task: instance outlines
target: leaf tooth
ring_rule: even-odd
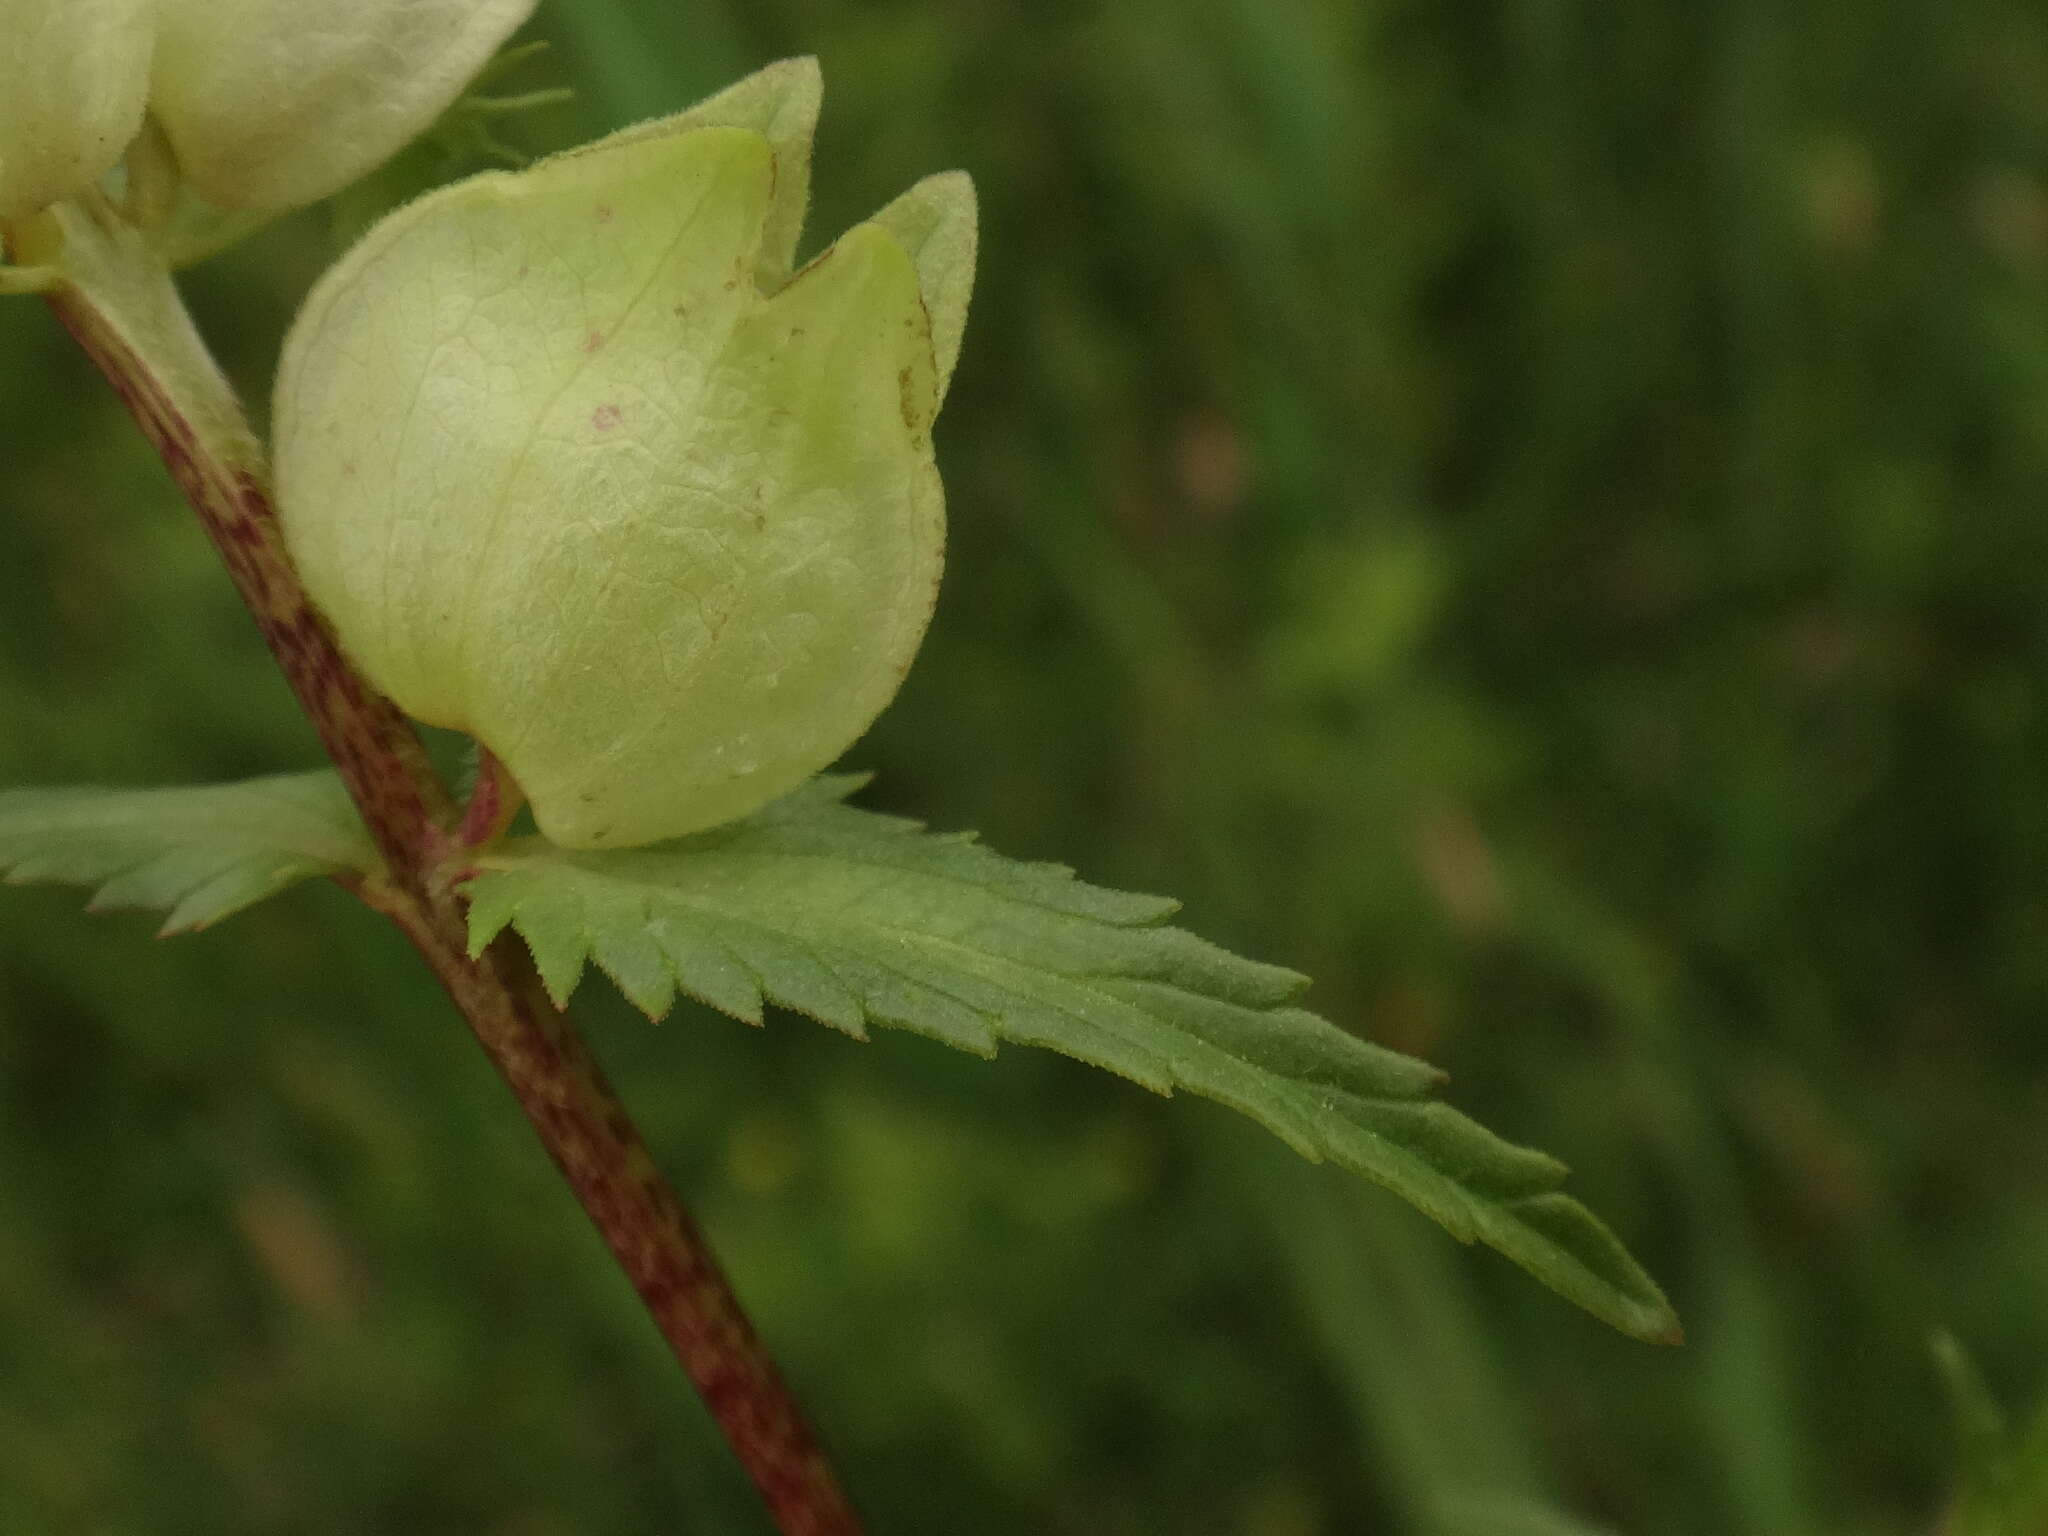
[[[989,1059],[997,1055],[996,1021],[990,1012],[939,986],[900,969],[883,958],[834,945],[829,948],[813,945],[828,957],[833,970],[857,990],[865,1015],[874,1022],[904,1028]]]
[[[1294,970],[1245,959],[1179,928],[1155,928],[1138,935],[1120,936],[1120,952],[1130,957],[1113,974],[1135,981],[1150,981],[1186,995],[1214,998],[1255,1009],[1272,1009],[1298,998],[1309,986],[1309,978]]]
[[[1313,1096],[1284,1087],[1278,1090],[1258,1072],[1250,1070],[1220,1054],[1192,1057],[1177,1064],[1177,1087],[1246,1115],[1275,1134],[1296,1153],[1313,1163],[1323,1162],[1330,1153],[1329,1140]]]
[[[1164,1096],[1173,1093],[1174,1078],[1170,1063],[1159,1052],[1133,1038],[1132,1021],[1136,1020],[1138,1034],[1154,1033],[1136,1009],[1083,980],[1036,971],[1019,959],[942,936],[898,928],[889,931],[900,947],[947,977],[948,994],[996,1020],[996,1039],[1053,1049],[1113,1072]]]
[[[1022,1044],[1046,1047],[1110,1071],[1164,1096],[1171,1096],[1178,1081],[1172,1064],[1158,1051],[1129,1038],[1126,1030],[1109,1022],[1105,1015],[1115,1004],[1101,995],[1066,996],[1057,1001],[1018,993],[1023,1005],[1005,1009],[1000,1026],[1000,1037]]]
[[[1523,1200],[1554,1190],[1568,1175],[1565,1165],[1548,1154],[1504,1140],[1442,1101],[1359,1100],[1346,1094],[1345,1117],[1414,1152],[1430,1165],[1473,1193],[1499,1201]]]
[[[280,868],[275,862],[242,860],[211,879],[194,884],[173,907],[159,930],[159,938],[203,929],[263,899],[297,880],[302,872],[302,865],[288,864]]]
[[[839,1029],[859,1041],[867,1038],[860,999],[800,940],[745,921],[730,921],[722,934],[729,948],[760,977],[762,993],[771,1001]]]
[[[653,916],[648,932],[664,953],[680,989],[702,1003],[757,1027],[764,1022],[764,1004],[759,977],[711,933],[710,927],[682,908],[671,907]]]
[[[1094,984],[1159,1018],[1167,1019],[1205,1043],[1260,1070],[1311,1086],[1340,1088],[1363,1099],[1416,1099],[1446,1082],[1445,1074],[1429,1063],[1387,1049],[1353,1035],[1314,1014],[1295,1008],[1258,1008],[1148,980],[1105,979]]]
[[[486,870],[465,884],[461,889],[468,902],[468,938],[470,959],[476,959],[515,918],[525,886],[517,875]]]
[[[1635,1338],[1651,1343],[1676,1346],[1685,1342],[1682,1327],[1663,1291],[1599,1219],[1564,1194],[1551,1192],[1499,1206],[1481,1207],[1482,1237],[1551,1289]]]
[[[590,950],[590,933],[583,892],[575,882],[565,882],[548,893],[548,899],[523,902],[514,915],[513,925],[525,940],[547,992],[558,1008],[565,1008],[580,978]]]
[[[1319,1119],[1319,1136],[1324,1158],[1395,1194],[1430,1218],[1460,1242],[1471,1243],[1481,1237],[1481,1206],[1444,1171],[1433,1166],[1409,1146],[1366,1123],[1332,1114]]]
[[[1185,998],[1173,1009],[1149,1008],[1110,988],[1100,988],[1106,1004],[1097,1011],[1103,1027],[1162,1037],[1159,1049],[1174,1085],[1227,1105],[1260,1121],[1310,1161],[1322,1161],[1326,1140],[1320,1127],[1334,1106],[1333,1097],[1217,1044],[1203,1032],[1190,1026],[1203,999]],[[1224,1003],[1214,1010],[1223,1013],[1244,1013]]]
[[[643,907],[636,921],[626,920],[627,913],[595,927],[591,952],[596,962],[636,1007],[656,1021],[671,1009],[675,994],[675,976],[666,955],[651,933]]]
[[[96,910],[111,908],[173,908],[194,888],[212,881],[234,866],[240,855],[232,851],[224,855],[217,847],[186,845],[147,858],[110,877],[95,894],[90,905]]]

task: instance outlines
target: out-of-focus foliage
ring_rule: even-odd
[[[1933,1339],[1934,1356],[1947,1386],[1960,1454],[1961,1475],[1944,1536],[2024,1536],[2048,1527],[2048,1400],[2044,1400],[2030,1422],[2015,1429],[1985,1383],[1975,1364],[1952,1335],[1942,1332]]]
[[[775,56],[816,50],[829,82],[812,229],[840,229],[937,164],[971,169],[984,197],[983,278],[939,444],[952,514],[950,570],[933,633],[902,697],[849,761],[881,773],[870,800],[1117,885],[1175,892],[1193,929],[1316,975],[1319,1012],[1450,1069],[1454,1103],[1549,1151],[1672,1291],[1694,1342],[1649,1351],[1199,1103],[1165,1104],[1079,1067],[1018,1052],[991,1067],[903,1037],[860,1046],[781,1019],[757,1033],[696,1011],[655,1026],[592,997],[589,1024],[670,1170],[696,1201],[881,1532],[1924,1532],[1939,1528],[1960,1461],[1926,1335],[1953,1329],[2004,1403],[2036,1403],[2048,1374],[2048,317],[2048,13],[2007,0],[1846,8],[1321,0],[764,0],[547,0],[535,29],[561,46],[508,85],[577,84],[577,106],[496,125],[538,152],[683,104]],[[132,919],[83,920],[66,892],[10,893],[0,913],[0,1521],[25,1536],[398,1530],[553,1536],[766,1529],[709,1426],[485,1065],[395,934],[321,887],[169,945]],[[43,312],[1,307],[0,783],[211,780],[310,766],[314,744],[157,467]],[[365,219],[450,168],[427,146],[371,185],[192,272],[187,288],[237,374],[259,395],[295,299]]]

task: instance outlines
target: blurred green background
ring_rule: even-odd
[[[904,695],[849,761],[881,773],[868,802],[1185,902],[1199,932],[1315,974],[1323,1012],[1452,1071],[1452,1100],[1503,1134],[1547,1148],[1671,1290],[1693,1338],[1680,1352],[1632,1345],[1380,1196],[1303,1164],[1234,1118],[1021,1050],[991,1066],[909,1038],[857,1045],[789,1016],[756,1033],[696,1011],[653,1027],[592,986],[585,1019],[670,1172],[697,1205],[880,1533],[1904,1533],[1942,1530],[1959,1459],[1928,1336],[1952,1328],[2016,1414],[2048,1386],[2048,517],[2048,12],[2017,0],[1868,0],[1860,7],[1387,0],[546,0],[530,33],[559,45],[513,81],[580,93],[505,130],[535,152],[679,106],[777,56],[816,51],[828,79],[811,248],[927,171],[964,164],[982,189],[985,253],[965,359],[939,433],[954,533],[938,620]],[[765,1532],[742,1477],[463,1029],[393,932],[323,887],[173,944],[44,889],[0,902],[0,1530],[25,1536],[369,1532],[555,1536]],[[40,305],[0,305],[0,783],[183,782],[310,765],[315,745],[162,473]],[[370,185],[191,273],[187,291],[233,371],[259,399],[296,298],[364,220],[457,164],[425,147]]]

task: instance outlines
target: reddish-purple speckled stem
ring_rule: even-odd
[[[283,545],[261,451],[166,277],[126,232],[99,221],[74,220],[65,254],[78,277],[49,294],[54,311],[119,394],[194,509],[375,838],[387,870],[355,888],[406,932],[458,1007],[704,1399],[786,1536],[857,1536],[860,1522],[700,1233],[659,1173],[640,1135],[567,1016],[548,1003],[524,948],[507,937],[471,960],[461,899],[453,889],[461,849],[508,814],[495,764],[483,763],[479,802],[461,819],[404,715],[363,681],[306,595]]]
[[[430,866],[453,808],[408,721],[389,701],[368,688],[342,655],[330,627],[306,597],[284,551],[272,502],[257,464],[231,462],[199,437],[190,419],[160,386],[146,362],[79,289],[61,286],[50,298],[52,309],[123,400],[196,514],[370,829],[393,879],[404,885]]]

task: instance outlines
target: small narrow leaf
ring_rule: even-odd
[[[871,1023],[905,1028],[983,1055],[1004,1041],[1045,1047],[1109,1069],[1165,1094],[1181,1088],[1223,1102],[1265,1125],[1311,1159],[1329,1159],[1405,1197],[1461,1239],[1492,1245],[1566,1297],[1639,1338],[1674,1342],[1678,1323],[1657,1287],[1595,1217],[1557,1190],[1566,1170],[1549,1156],[1505,1143],[1429,1095],[1442,1079],[1433,1067],[1364,1042],[1291,1003],[1307,983],[1295,973],[1243,960],[1169,925],[1172,902],[1094,889],[1059,867],[1008,862],[973,842],[841,804],[860,779],[820,778],[739,822],[649,848],[611,852],[569,852],[534,837],[490,852],[468,887],[472,947],[478,952],[509,925],[525,938],[554,997],[564,1000],[589,962],[609,972],[638,1006],[659,1017],[681,992],[758,1023],[764,998],[860,1037]]]
[[[166,911],[165,934],[203,928],[309,877],[376,872],[381,863],[336,775],[322,771],[213,786],[141,790],[71,788],[0,791],[0,869],[11,883],[50,881],[94,886],[93,908],[142,907]]]

